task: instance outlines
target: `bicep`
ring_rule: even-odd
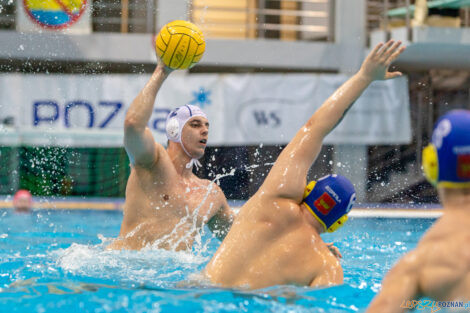
[[[263,191],[275,196],[293,199],[301,202],[306,184],[307,173],[320,152],[322,146],[323,136],[317,132],[314,126],[310,120],[299,130],[291,141],[284,149],[279,156],[269,173],[262,187]]]
[[[132,164],[136,165],[137,164],[144,166],[149,166],[155,163],[157,159],[158,155],[159,148],[163,149],[163,147],[156,143],[151,132],[147,126],[143,131],[139,131],[129,127],[125,129],[124,142],[125,148],[128,154]]]

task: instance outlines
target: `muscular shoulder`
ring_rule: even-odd
[[[211,190],[211,191],[216,198],[222,200],[226,200],[225,196],[222,190],[218,184],[212,181],[208,180],[205,179],[208,189]]]

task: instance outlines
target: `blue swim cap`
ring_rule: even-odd
[[[339,175],[329,175],[322,178],[317,181],[313,181],[308,184],[305,191],[303,202],[316,219],[321,223],[327,232],[334,232],[347,221],[347,215],[351,209],[356,199],[355,190],[353,185],[346,177]]]
[[[432,143],[427,146],[423,151],[423,169],[426,177],[432,184],[439,187],[456,188],[465,188],[470,187],[470,111],[466,110],[453,110],[442,116],[437,122],[432,135]]]

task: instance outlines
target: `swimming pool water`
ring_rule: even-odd
[[[142,251],[107,251],[103,248],[119,233],[122,213],[118,211],[52,211],[41,210],[28,214],[18,214],[6,209],[0,209],[0,312],[363,312],[379,288],[382,278],[399,257],[416,246],[418,240],[435,220],[428,219],[351,218],[349,222],[336,233],[322,235],[326,242],[333,240],[343,255],[344,285],[320,289],[292,286],[277,286],[261,290],[249,291],[216,288],[188,283],[198,278],[194,274],[202,270],[220,243],[207,229],[203,229],[192,252],[174,252],[149,248]]]

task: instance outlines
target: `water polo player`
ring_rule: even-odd
[[[15,194],[13,198],[13,206],[15,210],[15,212],[22,213],[29,213],[31,210],[33,203],[32,197],[31,193],[27,190],[23,189],[19,189]]]
[[[339,175],[330,175],[306,186],[306,179],[308,171],[320,152],[323,139],[341,120],[351,106],[372,81],[391,78],[402,75],[398,72],[388,72],[388,67],[403,50],[398,42],[389,41],[384,45],[377,45],[363,63],[360,70],[337,90],[311,117],[280,154],[260,189],[245,203],[225,239],[205,269],[204,274],[211,282],[224,287],[238,287],[259,288],[282,284],[292,284],[318,286],[343,283],[343,271],[338,259],[334,256],[320,237],[320,232],[333,231],[343,225],[354,201],[354,188],[347,179]]]
[[[169,144],[166,150],[163,146],[155,141],[147,125],[152,113],[157,93],[171,71],[160,61],[149,81],[134,100],[126,114],[124,129],[124,139],[125,147],[131,161],[131,172],[126,188],[126,198],[124,206],[124,216],[119,237],[109,247],[115,249],[140,249],[147,245],[174,250],[190,249],[198,229],[208,222],[211,229],[216,229],[218,234],[222,234],[225,228],[231,224],[232,215],[224,195],[220,188],[209,180],[201,179],[193,174],[193,165],[199,165],[198,159],[203,156],[208,138],[209,123],[205,114],[198,107],[186,105],[174,110],[168,115],[166,128]]]
[[[470,110],[455,110],[446,114],[439,119],[433,132],[432,143],[423,150],[423,167],[426,177],[438,190],[440,201],[444,209],[442,217],[430,228],[419,242],[416,249],[405,255],[391,270],[386,276],[383,282],[381,291],[373,301],[367,312],[403,312],[406,308],[401,307],[404,301],[414,301],[424,297],[440,301],[470,301],[470,252],[468,248],[470,240]]]

